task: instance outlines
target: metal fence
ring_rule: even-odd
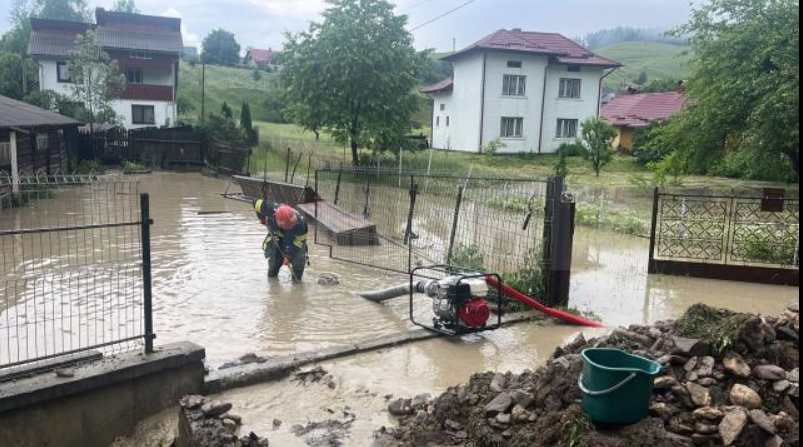
[[[420,265],[445,264],[472,270],[512,275],[528,270],[539,271],[545,267],[544,250],[552,229],[549,214],[553,201],[547,196],[552,180],[529,180],[462,176],[446,173],[401,172],[368,168],[322,169],[316,172],[315,189],[321,198],[335,205],[342,214],[363,219],[376,226],[379,245],[358,246],[339,244],[317,224],[315,238],[317,243],[330,246],[332,257],[340,260],[406,274]]]
[[[47,177],[22,177],[16,185],[8,177],[0,177],[0,185],[10,185],[20,192],[0,197],[0,347],[0,376],[9,377],[8,372],[21,367],[30,368],[78,358],[90,352],[106,355],[142,348],[152,353],[153,341],[150,259],[150,234],[149,197],[139,193],[137,182],[128,178],[88,176],[51,176]]]
[[[768,278],[767,282],[788,283],[790,278],[799,278],[800,252],[800,231],[799,199],[788,199],[782,196],[729,196],[665,193],[656,192],[654,203],[653,232],[651,242],[651,271],[686,269],[691,276],[704,276],[713,275],[719,279],[750,280],[759,276]],[[695,272],[701,270],[708,273]]]

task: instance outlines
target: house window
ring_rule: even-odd
[[[556,138],[561,139],[574,139],[578,137],[579,120],[575,119],[558,119],[557,123],[557,127]]]
[[[503,95],[508,96],[525,96],[526,92],[526,76],[510,75],[505,75],[503,82]]]
[[[574,72],[578,73],[582,71],[581,66],[577,65],[570,65],[567,67],[567,71],[570,72]]]
[[[501,133],[501,138],[523,138],[523,118],[517,118],[505,117],[502,118]]]
[[[143,84],[143,70],[136,68],[130,68],[126,70],[126,79],[128,84]]]
[[[141,59],[148,60],[153,59],[153,54],[148,52],[142,51],[133,51],[135,52],[131,52],[130,57],[132,59]]]
[[[579,79],[574,79],[562,78],[560,81],[560,88],[559,97],[565,99],[581,99],[581,89],[582,81]]]
[[[132,120],[133,124],[138,125],[151,125],[155,124],[155,115],[154,106],[132,105]]]
[[[436,126],[439,127],[440,125],[440,121],[441,123],[440,117],[436,117]]]
[[[39,151],[47,151],[49,148],[50,144],[48,135],[38,135],[36,138],[36,150]]]
[[[65,62],[57,62],[57,81],[60,83],[69,83],[71,82],[69,74],[69,65]]]
[[[443,111],[447,110],[446,109],[446,105],[445,104],[441,104],[440,106],[440,110]]]
[[[522,61],[519,61],[511,60],[507,62],[507,67],[510,68],[514,68],[519,69],[523,67],[523,65]]]
[[[446,118],[446,127],[450,127],[450,118],[448,115]]]

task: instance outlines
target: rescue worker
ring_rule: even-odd
[[[295,209],[289,205],[272,203],[259,199],[254,202],[254,209],[261,223],[267,227],[268,234],[263,243],[263,249],[269,264],[268,277],[272,279],[277,278],[282,267],[287,265],[291,270],[294,282],[301,282],[307,262],[307,246],[308,226],[305,218]]]

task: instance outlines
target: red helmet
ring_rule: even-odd
[[[275,217],[278,225],[284,230],[290,229],[295,226],[298,221],[298,216],[295,210],[291,207],[287,205],[282,205],[278,207],[275,213]]]

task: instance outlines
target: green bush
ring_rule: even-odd
[[[451,262],[452,266],[457,267],[474,272],[483,273],[486,269],[485,258],[479,247],[475,246],[470,246],[460,245],[455,248]]]
[[[73,174],[78,175],[90,175],[94,174],[101,175],[105,173],[106,169],[104,165],[98,160],[83,160],[78,163],[73,170]]]
[[[650,222],[642,218],[635,212],[612,208],[606,209],[604,213],[601,212],[599,206],[585,203],[578,203],[576,211],[576,225],[602,229],[628,235],[642,236],[648,234],[650,230]]]
[[[777,234],[770,230],[753,230],[741,241],[737,241],[734,255],[748,263],[760,263],[789,266],[795,265],[799,265],[798,244],[796,238],[786,237],[784,233]]]
[[[149,168],[145,165],[141,163],[137,163],[132,161],[125,161],[122,166],[122,172],[126,174],[130,174],[139,173],[143,172],[148,171]]]

